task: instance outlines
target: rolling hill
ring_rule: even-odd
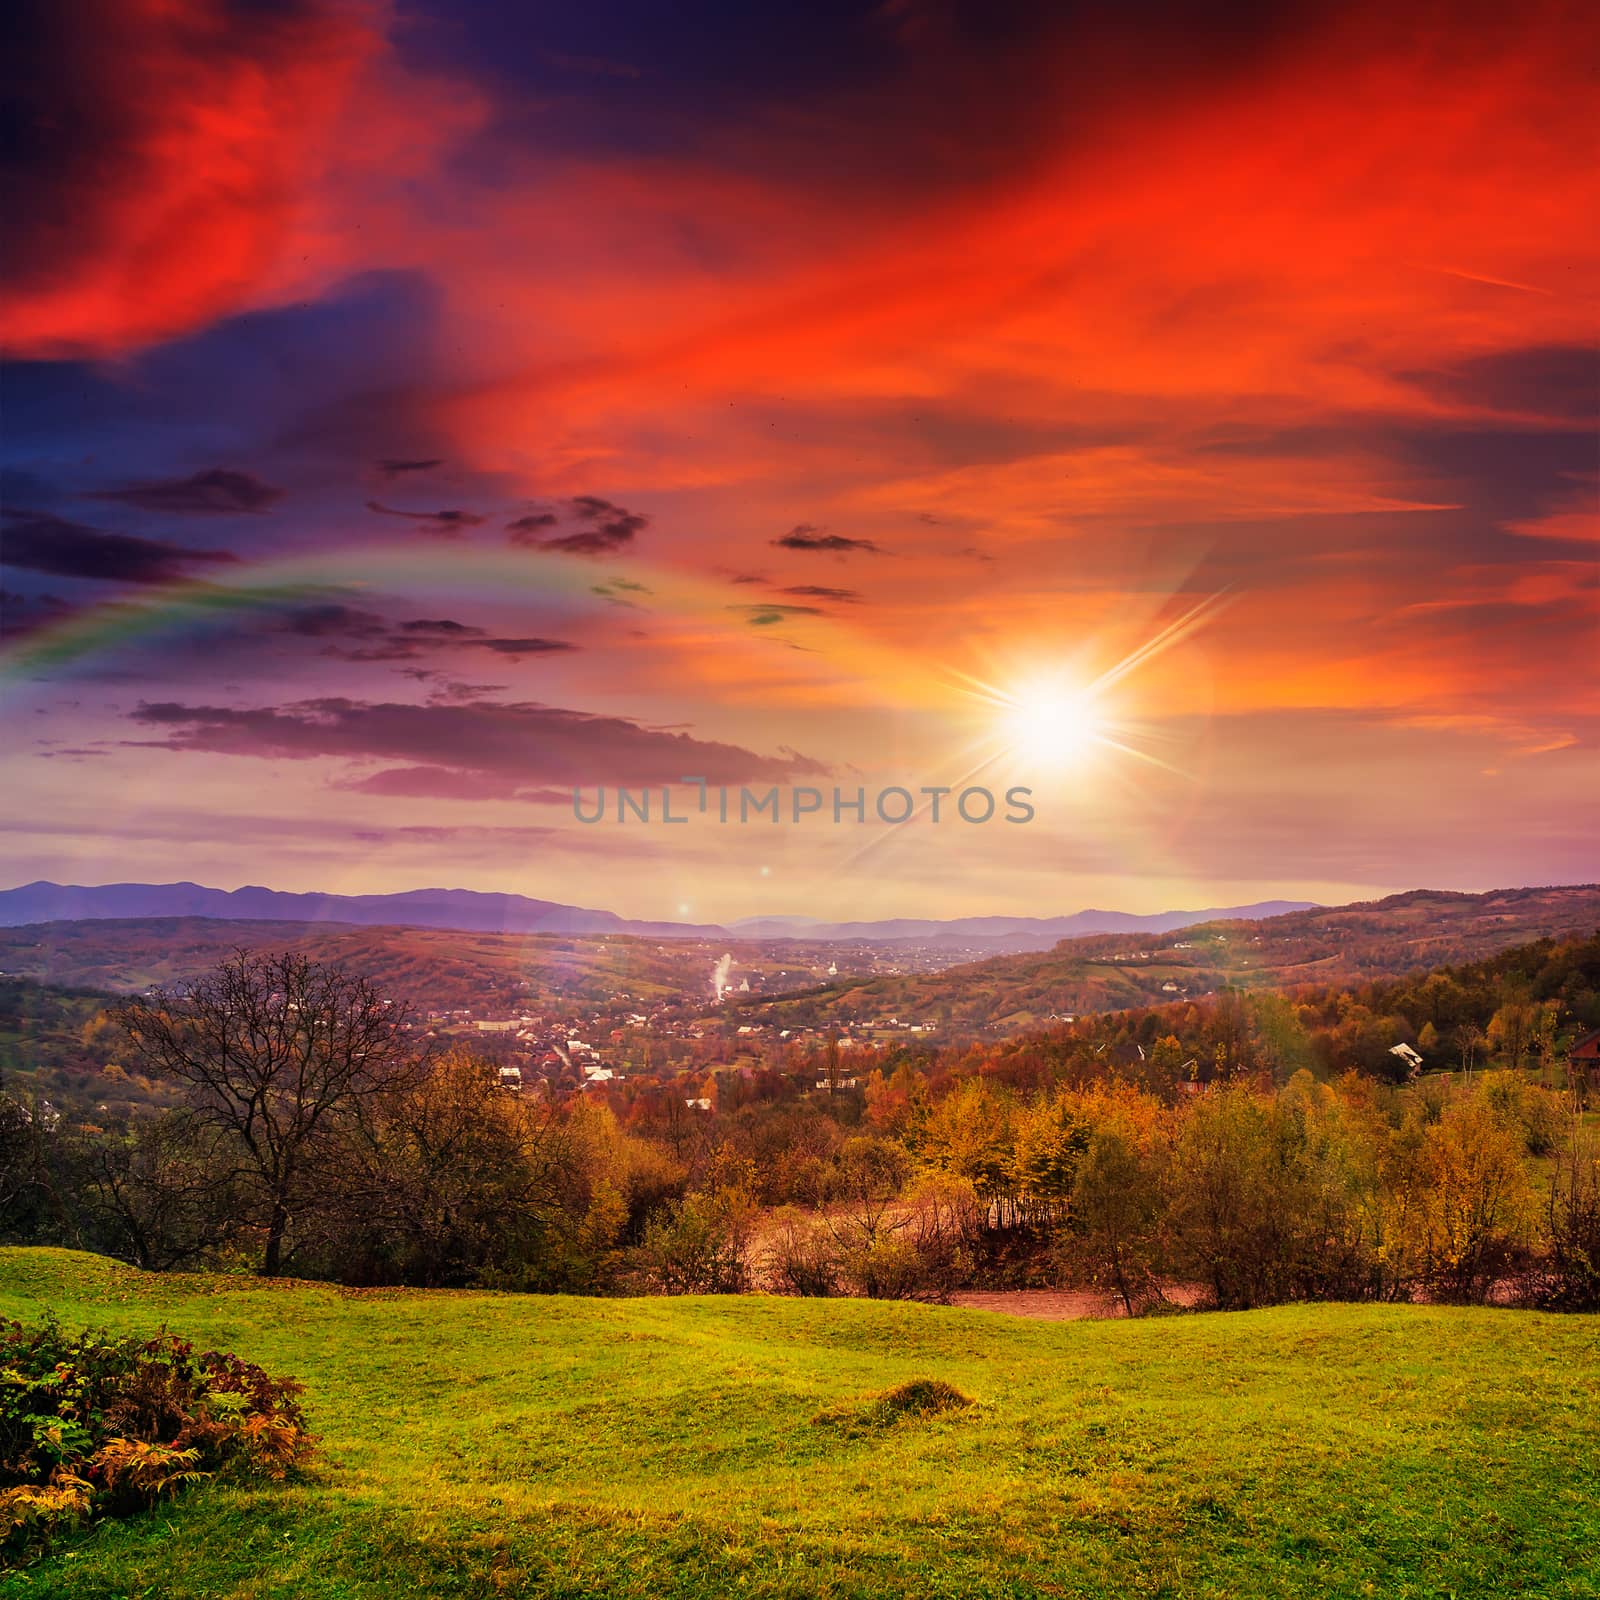
[[[198,918],[91,919],[0,929],[0,975],[56,986],[125,993],[197,976],[237,950],[299,948],[315,958],[347,965],[423,1009],[467,1007],[484,1016],[545,999],[597,1007],[624,997],[641,1006],[663,1003],[710,1009],[709,970],[726,950],[758,992],[732,999],[741,1020],[815,1026],[889,1016],[958,1028],[1011,1030],[1059,1016],[1195,998],[1227,985],[1279,987],[1390,977],[1439,964],[1476,959],[1529,939],[1591,933],[1600,923],[1600,886],[1502,890],[1480,896],[1421,890],[1371,903],[1287,913],[1257,921],[1219,921],[1161,934],[1104,935],[1063,941],[1046,953],[1009,954],[957,965],[933,956],[927,969],[817,983],[833,948],[828,941],[691,939],[470,932],[442,929]]]
[[[993,946],[995,953],[1047,949],[1060,940],[1094,935],[1138,932],[1161,933],[1220,919],[1260,919],[1312,908],[1313,902],[1276,900],[1225,909],[1180,910],[1144,915],[1094,909],[1056,917],[971,916],[944,920],[908,919],[832,922],[805,917],[753,917],[728,924],[729,932],[742,938],[768,940],[785,938],[810,941],[915,941],[919,943]]]
[[[622,989],[647,1001],[707,990],[705,975],[714,957],[711,944],[627,937],[469,932],[447,929],[225,920],[194,917],[70,921],[0,930],[0,973],[46,983],[123,993],[196,977],[237,951],[298,949],[319,960],[342,964],[423,1008],[470,1007],[485,1014],[547,995],[597,1003]]]
[[[929,973],[840,981],[793,996],[746,1001],[742,1009],[783,1026],[890,1018],[962,1029],[1025,1027],[1049,1018],[1195,998],[1228,986],[1290,988],[1300,984],[1352,983],[1483,957],[1530,939],[1592,933],[1600,924],[1600,885],[1501,890],[1479,895],[1421,890],[1339,908],[1316,908],[1259,921],[1218,921],[1182,930],[1182,937],[1141,935],[1068,940],[1047,953],[1004,956]]]
[[[397,1595],[813,1599],[817,1597],[1103,1595],[1238,1596],[1593,1596],[1600,1517],[1595,1319],[1487,1309],[1329,1304],[1115,1322],[1049,1323],[912,1303],[759,1297],[582,1299],[452,1291],[356,1291],[243,1277],[150,1276],[100,1258],[56,1250],[0,1250],[0,1315],[122,1330],[166,1329],[302,1379],[321,1458],[308,1479],[273,1486],[199,1485],[152,1511],[70,1536],[38,1564],[0,1577],[0,1596],[359,1600]],[[975,1403],[933,1414],[889,1403],[898,1389],[924,1377],[951,1385]]]

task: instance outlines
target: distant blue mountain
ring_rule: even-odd
[[[226,891],[186,882],[161,885],[126,883],[88,887],[39,881],[0,892],[0,927],[59,921],[177,917],[366,925],[402,925],[475,931],[588,935],[609,933],[670,938],[793,939],[820,941],[913,941],[1001,951],[1044,950],[1064,938],[1110,933],[1161,933],[1211,920],[1266,918],[1311,907],[1311,902],[1272,901],[1231,908],[1167,912],[1146,916],[1092,909],[1054,918],[968,917],[949,920],[899,919],[834,923],[799,917],[757,917],[723,925],[627,920],[613,913],[509,894],[434,888],[381,895],[282,892],[255,886]]]
[[[292,893],[251,886],[228,892],[187,882],[161,885],[129,883],[87,887],[40,881],[0,892],[0,927],[50,921],[175,917],[368,925],[402,925],[474,931],[586,934],[616,933],[668,937],[718,937],[724,933],[719,926],[664,922],[630,921],[610,912],[585,909],[516,895],[455,889],[424,889],[384,895],[352,896],[318,892]]]
[[[1234,907],[1170,911],[1146,915],[1092,909],[1049,918],[989,916],[942,920],[896,919],[872,922],[827,922],[792,916],[748,918],[729,924],[729,931],[740,938],[830,940],[870,939],[969,944],[1000,944],[1009,949],[1048,949],[1061,939],[1118,933],[1161,933],[1216,920],[1262,919],[1313,908],[1315,902],[1275,900]]]

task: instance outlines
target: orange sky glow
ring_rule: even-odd
[[[1161,908],[1598,878],[1600,153],[1594,87],[1600,30],[1584,6],[1264,8],[1224,20],[1160,6],[1138,25],[1087,10],[896,3],[686,22],[675,36],[643,5],[540,19],[506,7],[80,0],[39,15],[25,57],[39,129],[7,186],[18,233],[0,323],[10,393],[3,514],[7,881],[173,880],[367,893],[436,884],[513,891],[646,917],[872,916]],[[577,825],[571,787],[674,782],[700,759],[759,786],[945,784],[984,762],[982,782],[1033,788],[1032,824]],[[1034,730],[1011,713],[1044,680],[1071,693],[1110,675],[1081,741],[1043,704]]]

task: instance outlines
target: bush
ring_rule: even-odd
[[[1600,1310],[1600,1157],[1594,1148],[1576,1140],[1557,1170],[1548,1195],[1546,1215],[1547,1254],[1531,1277],[1525,1296],[1534,1304],[1550,1310],[1589,1312]]]
[[[188,1342],[164,1331],[154,1337],[64,1332],[52,1318],[38,1328],[0,1319],[0,1550],[16,1553],[87,1517],[137,1511],[197,1480],[221,1476],[282,1478],[309,1459],[311,1443],[295,1379],[274,1379],[257,1366],[216,1350],[196,1354]]]
[[[776,1232],[768,1247],[764,1264],[768,1280],[775,1292],[804,1297],[829,1297],[840,1291],[840,1271],[835,1242],[826,1227],[787,1207],[775,1217]]]
[[[745,1292],[749,1285],[746,1251],[752,1211],[747,1199],[736,1191],[712,1194],[698,1191],[658,1211],[647,1225],[644,1237],[634,1253],[634,1261],[647,1287],[656,1292],[671,1294],[720,1294]]]

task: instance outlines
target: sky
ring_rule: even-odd
[[[1600,879],[1600,517],[1597,513],[1600,269],[1599,28],[1587,6],[948,4],[367,3],[354,0],[24,0],[7,88],[0,515],[0,883],[149,880],[370,893],[428,886],[498,889],[654,918],[953,916],[1212,907],[1281,896],[1340,902],[1421,886],[1471,889]],[[923,788],[1029,789],[1031,821],[934,819]],[[692,775],[735,795],[728,824],[680,785],[664,825],[658,789]],[[785,817],[738,822],[738,788],[779,789]],[[615,818],[617,786],[656,786],[651,822]],[[912,791],[910,821],[873,814],[885,788]],[[816,789],[823,809],[793,819],[792,793]],[[868,813],[830,814],[836,787]]]

